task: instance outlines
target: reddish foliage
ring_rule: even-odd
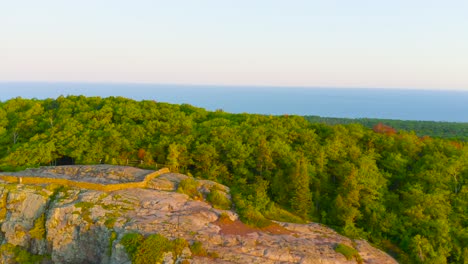
[[[421,139],[423,141],[428,141],[432,139],[430,136],[424,135],[426,136],[422,136]]]
[[[373,130],[374,132],[389,135],[393,135],[397,133],[397,131],[393,128],[389,126],[385,125],[381,123],[379,123],[373,127]]]
[[[463,147],[461,143],[456,141],[450,141],[451,146],[452,145],[457,149],[462,149],[462,147]]]
[[[144,149],[139,149],[138,154],[138,158],[141,160],[143,160],[145,156],[146,152]]]

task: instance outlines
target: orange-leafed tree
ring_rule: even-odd
[[[144,149],[140,148],[138,151],[138,158],[139,160],[143,160],[145,159],[146,151]]]
[[[393,128],[389,126],[385,125],[381,123],[379,123],[373,127],[373,130],[374,132],[389,135],[393,135],[397,133],[397,131]]]

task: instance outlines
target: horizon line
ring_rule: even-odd
[[[188,83],[166,82],[133,82],[99,81],[47,81],[41,80],[37,81],[7,80],[0,80],[0,84],[58,84],[91,85],[95,84],[100,85],[127,85],[150,86],[180,86],[193,87],[214,88],[218,87],[233,88],[268,88],[279,89],[283,88],[296,89],[338,89],[374,90],[390,90],[413,91],[424,91],[447,92],[468,92],[468,88],[449,88],[443,89],[445,88],[403,87],[367,86],[339,86],[321,85],[323,86],[315,85],[277,85],[255,84],[227,84],[205,83],[202,84],[198,83]]]

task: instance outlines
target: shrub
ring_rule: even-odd
[[[198,183],[194,178],[190,178],[190,177],[181,181],[178,186],[177,191],[177,192],[186,194],[190,197],[194,199],[201,199],[202,197],[201,193],[198,190]]]
[[[270,203],[264,213],[264,215],[266,218],[278,221],[284,222],[301,223],[305,223],[305,221],[301,218],[281,208],[277,205],[273,203]]]
[[[212,204],[214,208],[220,209],[227,210],[231,208],[231,203],[230,199],[226,197],[226,195],[222,192],[216,186],[212,188],[210,192],[207,196],[207,201],[211,203]]]
[[[261,227],[259,228],[265,227],[271,225],[271,221],[265,218],[262,213],[255,208],[250,202],[243,199],[241,195],[237,194],[233,196],[233,197],[235,204],[236,205],[240,220],[245,223],[251,226],[256,227]]]
[[[149,236],[145,239],[141,234],[135,233],[129,233],[124,236],[120,242],[124,247],[127,253],[131,259],[133,263],[157,263],[162,261],[164,253],[168,252],[172,252],[174,258],[179,257],[182,253],[183,249],[189,246],[189,244],[186,240],[182,238],[178,238],[172,241],[165,237],[159,234],[154,234]]]
[[[174,255],[176,258],[182,254],[183,249],[189,246],[189,244],[185,239],[181,238],[176,238],[176,239],[172,241],[172,251]]]
[[[193,255],[200,256],[208,256],[208,254],[206,250],[203,246],[201,242],[197,241],[194,241],[190,247],[190,249]]]
[[[272,224],[272,222],[264,217],[263,214],[258,211],[252,206],[248,205],[247,207],[240,210],[239,215],[241,220],[247,224],[252,226],[261,228],[266,227]]]
[[[223,213],[220,214],[219,219],[218,221],[222,223],[229,224],[227,223],[231,223],[234,222],[230,219],[229,215],[223,212]]]
[[[351,260],[354,258],[358,263],[362,263],[362,259],[357,250],[344,244],[339,243],[335,248],[335,251],[344,255],[347,260]]]
[[[133,263],[137,264],[156,263],[163,261],[163,254],[166,252],[171,251],[171,244],[169,240],[165,237],[159,234],[153,234],[146,238],[137,250]]]
[[[124,247],[127,253],[130,257],[133,260],[138,249],[143,242],[144,240],[144,236],[138,233],[129,233],[124,235],[120,242]]]

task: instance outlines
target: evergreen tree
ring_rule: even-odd
[[[292,189],[292,193],[290,203],[291,203],[291,207],[296,214],[304,218],[307,218],[309,213],[312,208],[311,192],[310,191],[309,185],[308,162],[302,154],[296,162],[294,169],[291,176]]]

